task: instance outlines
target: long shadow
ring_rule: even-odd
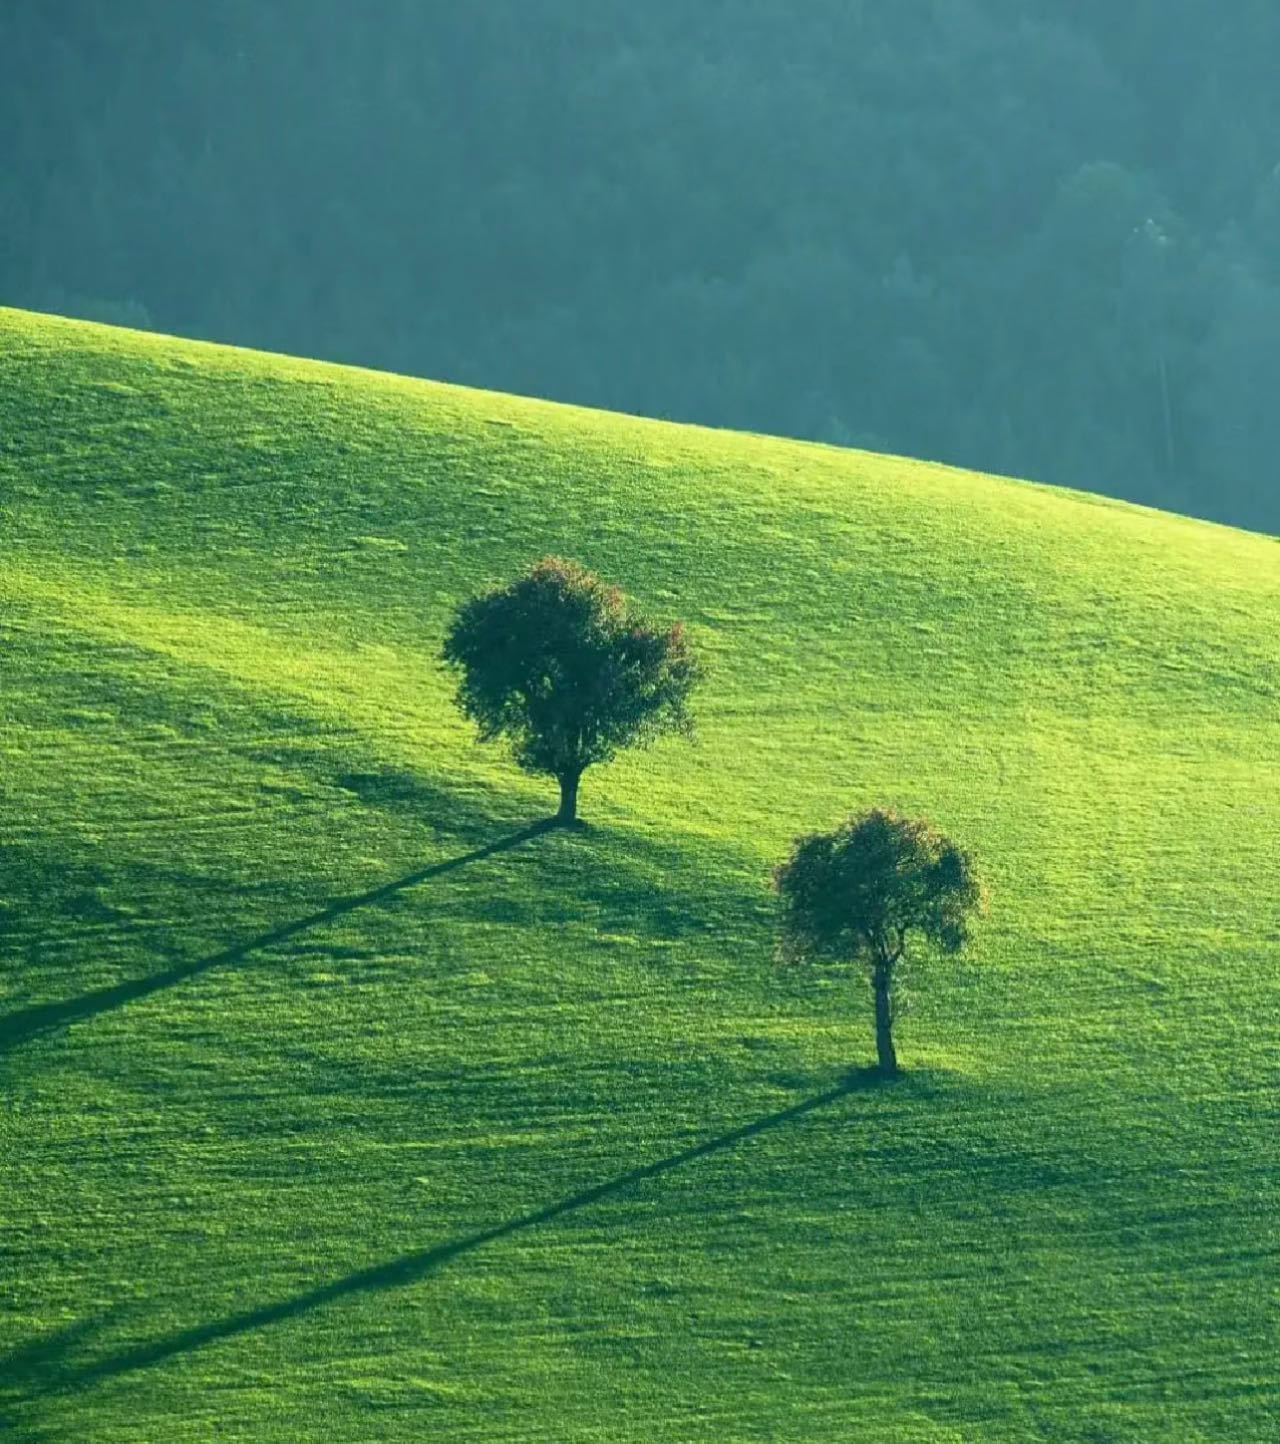
[[[496,1241],[539,1226],[619,1194],[640,1183],[661,1176],[837,1102],[851,1093],[879,1086],[883,1081],[873,1069],[850,1074],[836,1087],[702,1143],[573,1194],[547,1206],[476,1233],[360,1270],[287,1299],[183,1330],[155,1342],[128,1349],[65,1373],[35,1389],[40,1394],[59,1393],[153,1366],[213,1343],[305,1314],[351,1295],[402,1287],[425,1278],[452,1261]]]
[[[336,900],[320,910],[210,956],[177,964],[163,971],[90,992],[71,999],[27,1007],[0,1018],[0,1056],[37,1035],[108,1012],[221,967],[236,964],[252,954],[337,919],[359,909],[380,903],[424,882],[514,848],[554,828],[555,819],[545,819],[513,834],[460,856],[418,870],[392,882],[352,897]]]
[[[63,1360],[86,1340],[100,1332],[111,1316],[121,1312],[117,1307],[103,1313],[75,1320],[57,1329],[44,1332],[0,1357],[0,1411],[47,1390],[47,1381],[56,1375]],[[8,1438],[5,1429],[16,1429],[16,1424],[0,1412],[0,1438]]]

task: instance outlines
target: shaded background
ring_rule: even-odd
[[[1271,0],[804,0],[475,0],[210,0],[4,0],[0,8],[0,301],[632,411],[893,450],[1085,488],[1280,533],[1280,8]]]

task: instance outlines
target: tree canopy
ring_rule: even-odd
[[[559,822],[576,821],[578,782],[586,767],[610,760],[622,748],[649,743],[664,732],[691,730],[688,696],[701,671],[680,623],[666,629],[650,625],[631,610],[620,590],[572,562],[546,557],[513,583],[466,602],[457,610],[444,644],[444,658],[460,672],[458,699],[463,712],[477,723],[482,739],[510,738],[517,763],[527,771],[555,776],[562,787]]]
[[[974,0],[951,4],[850,4],[845,0],[648,0],[486,0],[486,4],[424,5],[415,0],[225,0],[214,6],[65,0],[0,6],[0,300],[643,413],[876,447],[1066,484],[1280,532],[1280,410],[1271,401],[1280,390],[1280,6],[1248,0],[1206,6],[1189,0]]]

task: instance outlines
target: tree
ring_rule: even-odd
[[[549,556],[510,585],[465,602],[456,612],[445,641],[443,658],[461,672],[457,701],[465,714],[478,724],[482,740],[510,737],[517,763],[528,772],[554,775],[561,789],[557,824],[568,826],[576,821],[579,780],[587,766],[607,761],[625,746],[646,745],[665,732],[692,729],[686,700],[701,671],[680,623],[662,631],[633,613],[620,590],[571,562]]]
[[[774,871],[774,885],[782,900],[781,955],[784,960],[823,963],[861,962],[868,968],[874,997],[877,1056],[880,1074],[889,1078],[899,1072],[892,1031],[902,965],[911,933],[917,933],[942,952],[955,953],[967,942],[969,917],[981,906],[982,892],[969,855],[923,820],[909,819],[887,810],[872,809],[853,816],[833,832],[811,834],[797,839],[790,857]]]

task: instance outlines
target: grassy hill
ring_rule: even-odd
[[[1277,1314],[1280,721],[1280,549],[1275,541],[1078,495],[882,457],[688,428],[0,311],[0,707],[0,1088],[0,1435],[20,1440],[880,1441],[1264,1441],[1280,1409]],[[674,740],[586,776],[583,834],[529,834],[555,798],[462,724],[436,656],[455,603],[549,551],[570,555],[619,582],[660,618],[686,618],[711,665],[695,747]],[[768,870],[796,834],[878,801],[925,813],[977,852],[994,906],[966,960],[926,967],[898,1039],[907,1079],[876,1090],[848,1072],[873,1058],[868,997],[857,981],[775,969]]]

